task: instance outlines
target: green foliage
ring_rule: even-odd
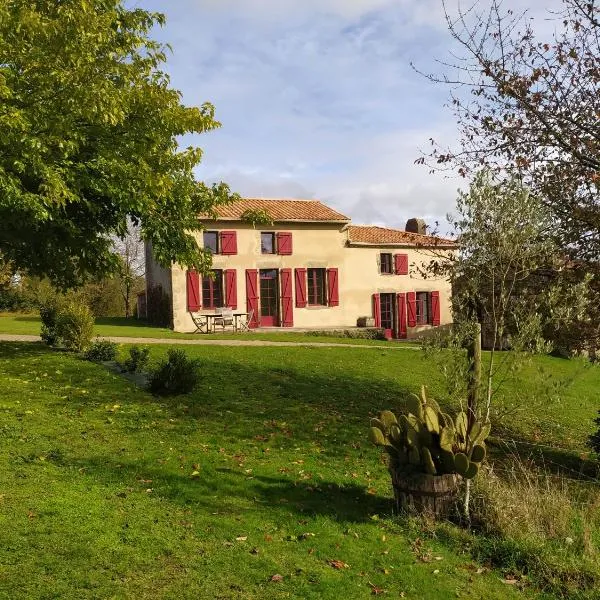
[[[132,346],[129,350],[129,358],[124,361],[123,366],[124,370],[130,373],[138,373],[143,372],[147,369],[149,362],[149,349],[146,347],[141,348],[137,346]]]
[[[594,421],[595,425],[598,427],[597,431],[592,434],[588,439],[588,446],[596,453],[600,456],[600,410],[598,415]]]
[[[364,328],[336,330],[313,330],[306,332],[306,336],[323,337],[330,337],[354,339],[366,339],[386,341],[384,330],[379,328]]]
[[[200,368],[201,366],[200,360],[188,358],[184,350],[170,349],[167,354],[168,359],[164,361],[151,373],[149,387],[150,390],[154,395],[165,396],[186,394],[192,392],[201,380]]]
[[[269,226],[273,225],[273,219],[270,213],[265,209],[248,209],[242,214],[241,218],[243,222],[249,223],[254,227],[259,225],[264,226]]]
[[[114,361],[117,355],[118,348],[118,344],[109,340],[96,340],[84,354],[85,359],[91,361]]]
[[[481,462],[485,459],[486,453],[484,442],[490,432],[490,424],[475,420],[469,425],[466,413],[459,411],[454,420],[448,415],[441,413],[438,403],[428,399],[423,385],[421,397],[413,394],[406,399],[408,414],[401,414],[399,418],[389,410],[382,411],[378,418],[372,419],[369,438],[372,443],[383,448],[390,457],[389,466],[391,471],[409,472],[420,471],[432,475],[452,473],[458,473],[466,479],[471,479],[477,475]]]
[[[0,3],[0,250],[4,259],[34,275],[45,275],[61,287],[78,285],[91,275],[101,276],[117,269],[117,260],[112,248],[112,238],[126,236],[129,217],[140,229],[142,239],[152,242],[154,255],[161,264],[177,263],[204,271],[210,268],[210,255],[199,249],[193,234],[203,227],[197,217],[232,199],[228,187],[222,183],[210,187],[196,180],[194,172],[203,155],[199,147],[183,147],[177,142],[183,135],[204,133],[219,127],[211,104],[188,108],[181,103],[181,94],[169,86],[169,78],[163,69],[167,48],[149,37],[154,27],[164,24],[165,16],[138,8],[126,8],[121,0],[71,0],[67,2],[16,0]]]
[[[57,345],[60,341],[60,337],[58,333],[57,326],[59,314],[63,307],[63,302],[57,295],[46,299],[40,306],[41,331],[40,334],[42,339],[47,345],[52,346]]]
[[[87,305],[71,302],[60,308],[58,312],[56,318],[55,330],[57,338],[66,349],[82,352],[90,346],[93,334],[94,324],[94,319],[90,310]]]

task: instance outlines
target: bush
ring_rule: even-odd
[[[332,337],[354,339],[363,339],[386,340],[384,330],[380,328],[358,328],[354,329],[328,330],[314,330],[306,332],[306,335],[318,337]]]
[[[156,395],[178,395],[191,392],[197,385],[201,379],[200,368],[200,361],[197,359],[190,359],[183,350],[172,349],[168,351],[168,360],[164,361],[152,372],[150,377],[149,388],[152,393]]]
[[[130,373],[136,373],[143,372],[149,364],[149,348],[140,348],[137,346],[132,346],[129,351],[130,357],[126,359],[122,366],[123,366],[124,370]]]
[[[49,297],[40,305],[41,331],[41,339],[48,345],[53,346],[60,343],[60,339],[57,328],[58,318],[60,312],[62,308],[62,301],[57,297]]]
[[[90,310],[86,305],[73,303],[69,303],[63,308],[59,309],[56,318],[55,331],[59,341],[68,349],[81,352],[86,350],[91,344],[94,326],[94,318]]]
[[[594,421],[594,422],[598,428],[598,430],[588,438],[588,445],[596,454],[600,455],[600,410],[598,416]]]
[[[111,361],[115,360],[117,354],[118,344],[108,340],[96,340],[86,352],[84,356],[86,360],[93,361]]]

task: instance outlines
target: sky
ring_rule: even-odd
[[[431,137],[443,144],[453,144],[459,131],[446,104],[449,90],[428,81],[411,67],[411,62],[424,71],[439,70],[435,60],[448,60],[453,46],[444,21],[441,0],[170,0],[132,0],[126,3],[166,14],[167,24],[152,36],[172,46],[166,67],[174,87],[182,91],[185,104],[199,105],[206,101],[213,103],[222,128],[182,142],[200,145],[205,154],[197,176],[207,183],[226,181],[235,192],[247,197],[319,199],[351,218],[355,224],[374,224],[403,228],[408,218],[420,217],[445,232],[445,216],[453,209],[458,187],[466,185],[463,179],[445,174],[431,174],[428,167],[413,164],[430,146]],[[515,0],[519,8],[530,8],[534,15],[559,0]]]

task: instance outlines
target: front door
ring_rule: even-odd
[[[381,326],[384,330],[385,337],[388,339],[392,339],[392,334],[394,330],[394,304],[395,294],[384,294],[386,293],[380,295],[381,309]]]
[[[278,292],[278,271],[273,268],[268,270],[260,270],[260,324],[264,327],[272,327],[278,325],[278,307],[279,303]]]

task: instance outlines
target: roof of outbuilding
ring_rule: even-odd
[[[351,220],[346,216],[325,205],[317,200],[243,198],[226,205],[215,207],[219,219],[228,220],[241,220],[245,212],[249,210],[266,210],[274,222],[324,222],[347,223]]]
[[[381,246],[390,245],[428,247],[455,247],[456,243],[452,240],[439,237],[414,233],[396,229],[385,228],[377,226],[367,226],[351,225],[347,227],[348,237],[349,244]]]

